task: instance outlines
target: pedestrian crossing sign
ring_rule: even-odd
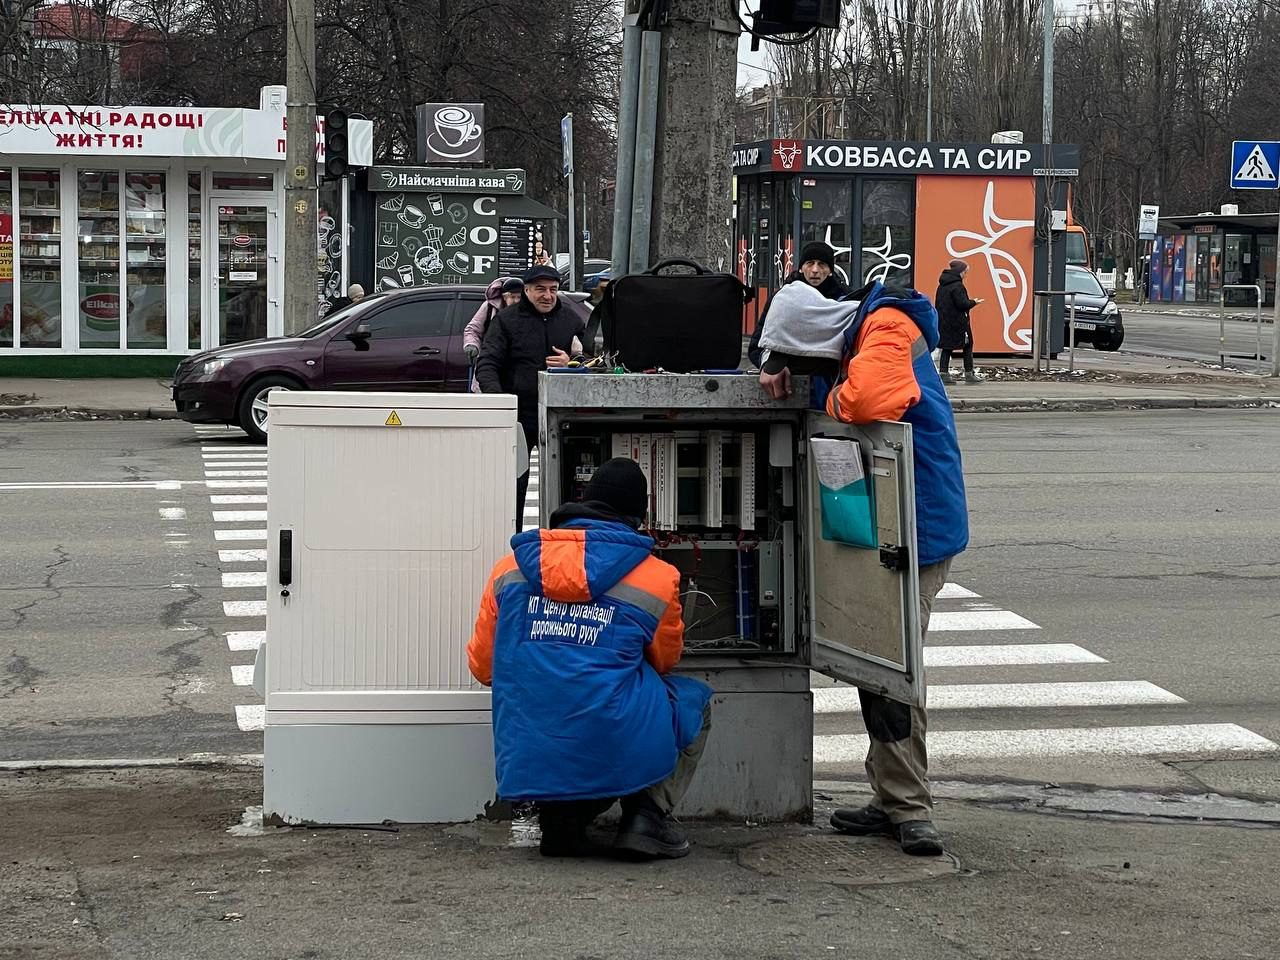
[[[1233,145],[1230,184],[1232,189],[1256,189],[1271,190],[1280,189],[1280,141],[1235,141]]]

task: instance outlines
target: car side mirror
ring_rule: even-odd
[[[346,334],[346,338],[354,344],[357,350],[368,350],[371,337],[371,330],[369,324],[364,321],[360,321],[354,328]]]
[[[1104,293],[1110,298],[1114,298],[1116,294],[1116,289],[1113,287],[1104,287]]]

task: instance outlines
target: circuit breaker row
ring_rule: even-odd
[[[747,532],[756,529],[756,460],[757,438],[753,432],[706,431],[645,432],[614,432],[611,438],[611,457],[629,457],[639,465],[646,478],[650,495],[649,528],[656,531],[674,532],[689,527],[717,530],[729,527]]]

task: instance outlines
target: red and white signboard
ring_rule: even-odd
[[[282,111],[233,108],[196,108],[10,105],[0,104],[0,154],[190,157],[284,160],[286,153],[287,121]],[[372,165],[372,122],[354,119],[350,125],[349,158],[354,166]],[[315,124],[316,159],[324,161],[323,119],[318,117]]]

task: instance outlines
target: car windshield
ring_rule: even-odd
[[[362,298],[359,302],[348,305],[326,316],[315,325],[295,335],[301,338],[313,338],[331,330],[344,321],[365,311],[369,305],[381,299],[383,294],[373,294]]]
[[[1080,294],[1095,297],[1105,297],[1106,295],[1099,282],[1094,275],[1086,271],[1078,270],[1068,270],[1066,280],[1066,290]]]

